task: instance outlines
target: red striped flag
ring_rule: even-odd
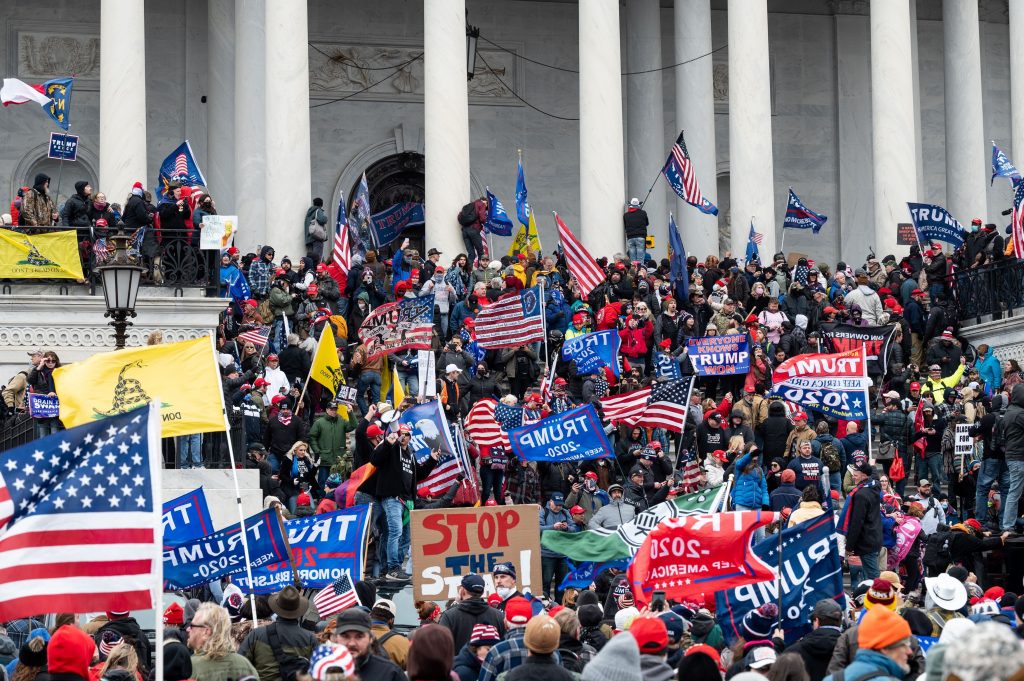
[[[1016,179],[1011,223],[1015,257],[1018,259],[1024,259],[1024,181]]]
[[[476,402],[467,414],[464,422],[466,431],[472,441],[479,446],[497,446],[502,444],[502,433],[501,428],[494,417],[496,402],[492,397]]]
[[[674,432],[680,432],[686,417],[688,395],[693,378],[689,377],[656,384],[651,388],[650,399],[639,420],[640,425],[653,428],[662,428]]]
[[[613,422],[618,421],[631,425],[641,417],[648,404],[651,393],[651,387],[617,395],[599,398],[605,419]]]
[[[345,572],[329,586],[323,589],[312,598],[320,619],[324,619],[340,612],[359,603],[356,593],[349,574]]]
[[[349,240],[349,229],[345,215],[344,198],[342,194],[339,199],[338,213],[333,242],[332,253],[332,260],[341,270],[343,274],[347,275],[350,270],[351,264],[351,252]]]
[[[559,238],[563,248],[569,269],[579,284],[581,292],[584,297],[588,296],[605,278],[605,273],[595,260],[582,244],[560,218],[557,213],[553,213],[558,228]]]
[[[479,347],[487,349],[495,349],[517,347],[544,339],[544,322],[539,287],[533,287],[505,295],[479,312],[475,321],[476,340]]]
[[[454,455],[443,454],[437,465],[425,479],[418,484],[417,491],[419,495],[432,497],[441,495],[448,491],[456,481],[460,474],[470,475],[470,466],[461,429],[456,424],[448,426],[452,436],[452,443],[455,451]]]
[[[760,245],[763,240],[763,234],[757,232],[752,230],[750,236],[750,240],[754,243]]]
[[[270,333],[270,326],[261,326],[254,329],[238,334],[237,338],[244,342],[248,342],[252,343],[256,346],[262,347],[268,342]]]

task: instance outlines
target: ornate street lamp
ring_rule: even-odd
[[[475,72],[477,56],[477,45],[480,33],[480,28],[467,24],[466,29],[467,51],[467,70],[468,80],[472,80],[474,76]]]
[[[101,277],[104,297],[107,310],[103,316],[113,319],[108,324],[114,328],[115,343],[116,349],[124,349],[127,337],[126,329],[133,324],[127,319],[136,317],[135,306],[142,273],[146,270],[139,265],[139,257],[128,253],[128,244],[131,238],[120,232],[109,237],[115,248],[113,256],[105,265],[97,268]]]

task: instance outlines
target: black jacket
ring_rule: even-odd
[[[91,202],[89,197],[83,193],[83,189],[88,183],[85,181],[79,181],[75,183],[76,193],[70,196],[65,203],[64,212],[65,221],[68,226],[82,227],[86,227],[90,226],[89,210],[91,207]]]
[[[143,198],[138,196],[132,195],[126,202],[122,215],[122,220],[127,230],[133,231],[152,222],[152,215],[147,211],[145,202]]]
[[[491,606],[481,598],[477,597],[458,602],[455,606],[448,609],[441,616],[438,623],[450,629],[454,639],[455,647],[458,651],[469,642],[473,627],[477,624],[488,624],[494,626],[503,639],[505,634],[504,616],[501,612]]]
[[[780,400],[773,400],[769,404],[767,417],[760,428],[764,444],[763,448],[765,460],[769,460],[775,457],[786,455],[786,444],[789,434],[793,427],[786,415],[784,403]]]
[[[1007,461],[1019,461],[1024,460],[1024,383],[1014,385],[1011,395],[1010,404],[1006,411],[1003,421],[1005,456]]]
[[[847,502],[851,507],[848,515],[847,544],[847,550],[857,555],[868,554],[879,551],[882,546],[882,527],[880,507],[881,503],[880,486],[877,479],[873,478],[855,489],[852,496]]]
[[[140,662],[148,669],[153,669],[153,661],[151,655],[149,640],[134,617],[126,617],[107,622],[96,633],[96,640],[100,640],[104,631],[110,630],[116,632],[126,641],[131,640]]]
[[[506,681],[573,681],[578,677],[558,664],[553,655],[536,655],[531,653],[529,657],[524,660],[522,664],[510,671],[506,676]]]
[[[645,238],[647,234],[647,228],[649,221],[646,211],[641,208],[636,210],[630,209],[623,216],[623,220],[626,238]]]
[[[413,500],[416,496],[416,484],[426,478],[438,463],[429,455],[422,464],[417,464],[415,455],[410,449],[403,453],[399,442],[390,443],[385,440],[372,452],[371,461],[376,468],[376,495],[381,498],[398,497],[404,500]],[[406,480],[406,475],[411,475],[410,479]]]
[[[311,362],[309,354],[297,346],[290,345],[280,352],[279,357],[281,370],[286,374],[290,382],[294,384],[297,379],[301,380],[309,373]]]
[[[839,628],[821,627],[812,631],[788,648],[784,652],[798,654],[804,661],[807,672],[811,681],[821,681],[828,674],[827,669],[840,634]]]

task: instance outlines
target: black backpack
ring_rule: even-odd
[[[990,440],[992,448],[991,454],[1000,455],[1005,454],[1005,434],[1004,415],[998,413],[995,417],[995,422],[993,426]]]
[[[950,549],[951,532],[947,529],[940,529],[928,536],[925,545],[925,550],[923,562],[926,567],[939,571],[943,571],[948,567],[952,560]]]
[[[477,214],[476,207],[474,202],[470,202],[462,208],[458,216],[458,221],[462,227],[466,227],[470,226],[477,222]]]
[[[306,658],[297,656],[293,654],[284,652],[281,646],[275,623],[268,626],[267,631],[268,641],[278,663],[280,678],[284,681],[296,681],[298,675],[307,673],[310,667],[310,661]]]

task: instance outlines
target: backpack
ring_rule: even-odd
[[[284,681],[296,681],[299,674],[305,674],[308,670],[310,666],[310,661],[306,658],[297,656],[289,653],[285,653],[281,647],[275,623],[268,626],[267,631],[268,641],[278,663],[280,678]]]
[[[841,462],[838,449],[835,443],[835,439],[832,438],[823,442],[820,448],[819,456],[823,465],[828,467],[830,473],[839,472],[841,467]]]
[[[943,571],[947,568],[951,561],[950,544],[951,532],[948,530],[937,530],[936,532],[927,537],[923,562],[926,567],[939,571]]]
[[[471,202],[463,206],[458,216],[458,222],[463,227],[468,227],[477,222],[477,214],[476,207],[474,202]]]
[[[327,235],[325,227],[327,219],[323,209],[318,207],[313,207],[307,213],[307,218],[306,227],[308,236],[318,241],[326,241]]]
[[[1005,454],[1005,443],[1006,445],[1005,435],[1004,416],[998,413],[995,417],[995,422],[993,426],[990,440],[992,449],[991,454],[1000,455]]]

